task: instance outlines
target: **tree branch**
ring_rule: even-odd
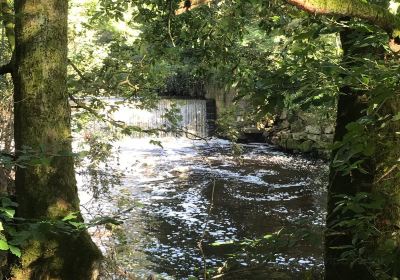
[[[365,20],[381,28],[391,35],[397,30],[400,30],[400,17],[393,14],[387,9],[378,5],[372,4],[358,0],[287,0],[288,3],[297,7],[309,13],[324,15],[347,16]],[[395,37],[399,37],[395,33]]]
[[[126,126],[124,122],[115,120],[112,118],[106,115],[103,115],[99,113],[94,109],[89,106],[88,106],[82,101],[76,98],[71,94],[69,94],[69,98],[75,103],[77,107],[85,110],[94,116],[99,119],[107,122],[119,128],[125,128]]]
[[[68,58],[68,63],[73,69],[77,74],[83,81],[88,82],[90,83],[91,81],[86,77],[85,76],[73,62],[69,59]]]
[[[170,9],[168,17],[168,31],[173,47],[176,47],[173,36],[172,37],[171,27],[171,23],[172,7],[172,0],[170,0]]]
[[[392,14],[387,8],[377,5],[368,3],[361,0],[285,0],[288,4],[293,5],[306,12],[321,15],[329,15],[358,18],[362,19],[372,24],[381,28],[388,33],[391,39],[389,45],[392,51],[396,52],[400,51],[400,16]],[[189,8],[192,9],[204,4],[208,4],[213,0],[192,0],[192,6]],[[176,11],[176,15],[183,13],[188,10],[184,8],[185,1],[182,1],[180,8]]]

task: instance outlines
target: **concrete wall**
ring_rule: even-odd
[[[226,109],[233,104],[236,93],[233,89],[226,90],[217,86],[213,85],[205,85],[205,98],[215,100],[216,113],[217,117]]]

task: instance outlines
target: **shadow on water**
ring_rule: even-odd
[[[205,267],[215,279],[308,279],[317,279],[323,270],[322,249],[322,235],[325,211],[325,186],[327,179],[327,168],[324,163],[284,154],[267,145],[256,144],[242,145],[243,153],[238,157],[232,156],[229,142],[221,140],[212,140],[208,144],[181,139],[167,139],[163,141],[164,149],[147,144],[149,139],[128,139],[120,142],[119,163],[125,174],[120,185],[111,190],[107,197],[88,201],[86,208],[95,209],[100,204],[101,212],[110,214],[134,207],[122,215],[123,225],[93,232],[95,238],[105,252],[114,258],[119,267],[141,279],[145,279],[151,273],[157,274],[157,279],[187,279],[193,276],[203,279]],[[199,250],[199,241],[203,250]]]

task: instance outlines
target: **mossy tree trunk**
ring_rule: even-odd
[[[16,169],[16,194],[19,205],[17,213],[20,217],[32,219],[58,219],[70,213],[79,211],[79,202],[74,171],[74,161],[72,156],[70,122],[70,111],[67,92],[67,24],[68,0],[15,0],[15,33],[16,37],[15,66],[13,77],[15,92],[15,144],[17,156],[25,149],[29,149],[34,153],[45,155],[49,158],[49,163]],[[96,266],[101,255],[86,231],[76,236],[71,236],[54,233],[45,241],[32,241],[24,248],[21,265],[13,270],[13,279],[93,279]]]

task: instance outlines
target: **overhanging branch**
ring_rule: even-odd
[[[381,28],[388,33],[391,39],[389,46],[394,52],[400,51],[400,16],[394,15],[386,8],[378,5],[367,3],[366,1],[358,0],[285,0],[288,4],[293,5],[309,13],[320,15],[329,15],[358,18],[362,19],[376,26]],[[189,10],[205,4],[209,4],[212,0],[191,0],[190,3],[195,3],[195,5],[191,5],[188,7],[184,4],[188,1],[182,1],[179,8],[176,12],[177,15]]]
[[[391,13],[385,8],[378,5],[372,4],[358,0],[285,0],[290,4],[295,6],[309,13],[324,15],[330,15],[359,18],[367,21],[383,29],[391,35],[395,35],[394,37],[399,36],[395,34],[397,30],[400,30],[400,17],[397,16]]]
[[[77,107],[85,110],[94,116],[99,119],[107,122],[119,128],[124,128],[125,126],[123,122],[115,120],[109,116],[100,114],[98,111],[85,104],[84,101],[82,101],[76,98],[71,94],[69,94],[69,98],[75,103]]]

